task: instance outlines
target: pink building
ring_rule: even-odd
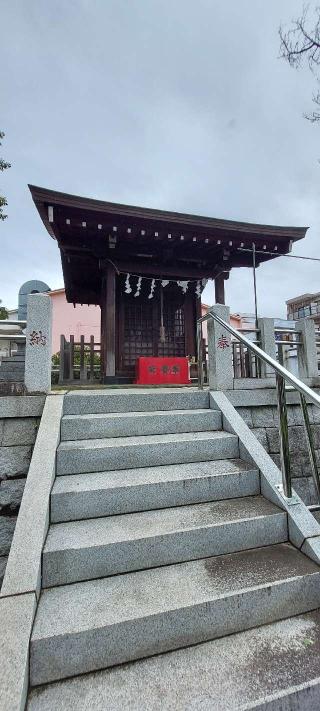
[[[68,341],[71,334],[74,335],[75,341],[79,341],[82,334],[85,338],[85,341],[89,341],[91,335],[93,335],[96,342],[100,342],[100,328],[101,312],[99,306],[78,305],[74,306],[67,302],[65,295],[65,289],[61,288],[49,292],[52,299],[53,311],[52,344],[52,354],[57,353],[60,349],[60,335],[64,335]]]

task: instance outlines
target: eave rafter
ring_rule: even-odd
[[[166,261],[170,259],[175,259],[197,263],[201,265],[209,265],[218,260],[223,261],[234,266],[247,266],[251,264],[252,258],[247,250],[252,250],[252,238],[242,234],[239,240],[231,240],[229,235],[221,233],[218,238],[214,234],[207,237],[208,233],[195,235],[185,230],[183,234],[158,230],[131,228],[108,224],[98,229],[99,224],[82,221],[74,225],[69,217],[67,227],[58,219],[54,229],[61,250],[73,252],[75,250],[92,252],[98,258],[102,257],[109,253],[120,255],[124,253],[127,257],[134,257],[139,254],[147,258],[157,258],[162,254]],[[257,259],[258,264],[271,258],[270,252],[274,252],[274,257],[289,250],[290,242],[286,240],[276,244],[261,238],[256,234],[253,238],[259,252]],[[265,257],[262,251],[266,251]]]

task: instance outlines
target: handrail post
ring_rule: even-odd
[[[280,450],[281,469],[282,473],[283,491],[285,497],[290,499],[292,496],[291,467],[290,462],[289,439],[288,430],[287,411],[286,404],[285,383],[284,379],[278,372],[276,375],[277,401],[279,424]]]
[[[202,323],[198,321],[197,324],[197,350],[198,372],[198,388],[202,391],[204,383],[203,362],[203,354],[202,331]]]
[[[309,457],[314,483],[316,490],[318,498],[318,502],[320,502],[320,482],[319,473],[315,449],[314,444],[314,440],[310,422],[307,404],[304,394],[300,393],[300,398],[301,406],[304,422],[304,426],[306,437]]]

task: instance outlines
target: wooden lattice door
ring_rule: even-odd
[[[134,297],[134,293],[128,294],[120,293],[118,304],[119,325],[118,330],[119,336],[118,343],[117,370],[120,375],[134,376],[137,358],[141,356],[153,357],[162,356],[173,356],[182,357],[186,354],[185,343],[185,335],[184,296],[176,290],[168,288],[164,290],[163,307],[163,320],[165,339],[162,343],[160,339],[161,313],[160,293],[158,288],[152,299],[147,299],[150,291],[150,285],[149,290],[143,291],[139,297]]]
[[[154,319],[154,304],[141,299],[137,300],[127,294],[128,298],[123,300],[122,309],[122,345],[120,353],[119,351],[120,368],[122,372],[130,374],[134,373],[137,358],[140,356],[154,356],[154,327],[153,323]]]
[[[158,356],[170,356],[183,357],[185,354],[185,320],[182,299],[176,298],[168,291],[163,300],[163,317],[164,333],[165,337],[162,342],[158,336]]]

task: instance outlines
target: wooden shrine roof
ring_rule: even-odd
[[[134,271],[142,274],[196,278],[213,278],[223,271],[227,275],[232,267],[252,266],[252,252],[252,242],[256,247],[256,265],[290,251],[292,243],[305,237],[307,228],[248,223],[113,203],[77,196],[29,185],[33,200],[48,232],[58,243],[61,253],[67,300],[79,303],[99,303],[101,279],[104,261],[111,260],[120,271]]]

